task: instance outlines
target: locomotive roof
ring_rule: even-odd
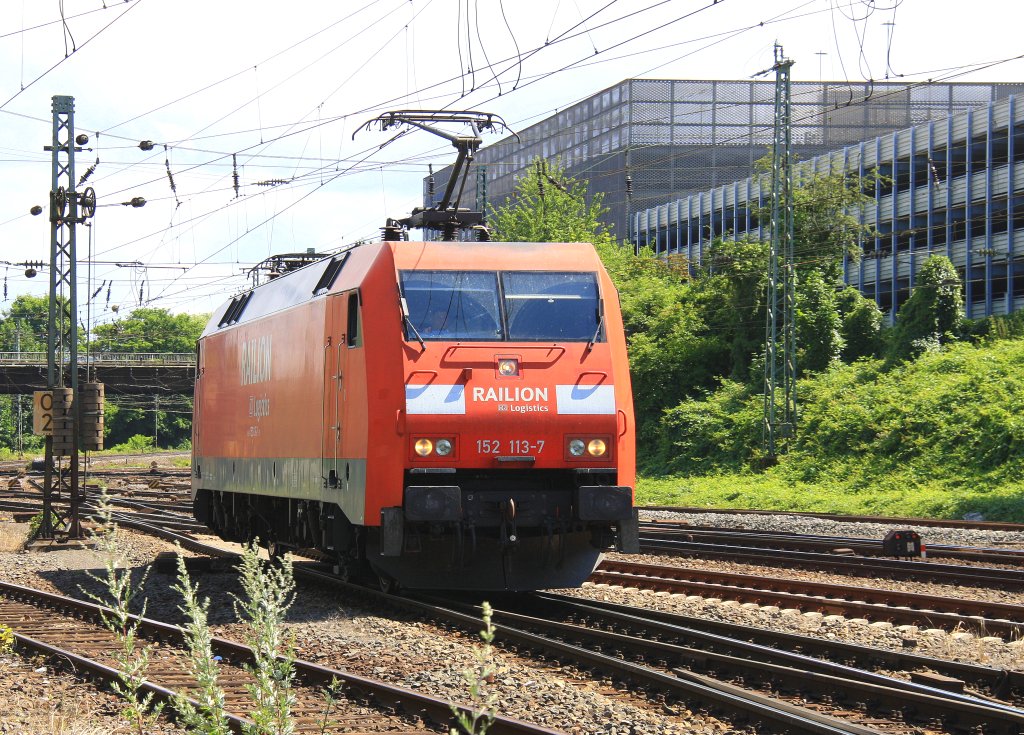
[[[356,247],[297,269],[235,296],[215,310],[202,335],[204,337],[235,325],[249,322],[337,291],[345,291],[359,286],[371,264],[386,250],[393,250],[396,267],[403,269],[540,270],[592,271],[600,267],[600,262],[592,246],[586,243],[422,242],[397,241],[372,243]]]

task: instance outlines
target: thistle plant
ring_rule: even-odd
[[[154,702],[153,692],[143,693],[149,661],[149,645],[139,645],[138,632],[140,623],[130,613],[137,593],[144,585],[149,573],[149,566],[137,578],[127,566],[127,556],[123,549],[119,528],[113,520],[109,497],[104,490],[100,496],[98,510],[100,525],[91,535],[104,561],[105,572],[101,575],[87,572],[88,576],[105,588],[106,594],[101,596],[79,586],[83,594],[104,608],[100,614],[103,625],[115,635],[117,646],[113,656],[118,672],[118,680],[113,683],[113,689],[124,701],[123,716],[139,735],[143,735],[160,714],[164,704]],[[139,616],[145,617],[146,603],[144,599]]]
[[[482,618],[485,628],[479,632],[484,645],[474,646],[473,655],[475,666],[464,671],[463,675],[469,687],[470,699],[470,706],[467,711],[452,705],[452,710],[458,726],[450,729],[450,735],[484,735],[493,722],[498,699],[498,692],[488,689],[488,682],[494,678],[497,668],[492,659],[493,649],[492,645],[495,635],[495,628],[492,623],[493,610],[488,602],[484,601],[482,605]]]
[[[337,724],[330,719],[332,714],[336,712],[338,708],[338,703],[342,687],[342,682],[332,676],[331,682],[323,689],[324,705],[324,710],[322,716],[318,722],[320,735],[327,735],[329,728],[332,724]]]
[[[245,546],[238,569],[244,597],[233,595],[234,614],[247,625],[246,642],[254,651],[254,661],[245,667],[255,681],[247,686],[255,706],[251,714],[253,725],[244,728],[247,735],[291,735],[296,731],[292,709],[296,700],[293,690],[295,649],[294,641],[286,633],[283,625],[288,610],[295,600],[292,560],[288,554],[277,562],[266,563],[259,558],[258,540]]]
[[[188,652],[186,669],[196,682],[196,688],[192,693],[199,706],[194,705],[183,695],[176,695],[173,705],[184,725],[192,732],[204,735],[227,735],[231,732],[226,714],[224,693],[218,683],[219,663],[212,651],[212,636],[208,623],[209,598],[199,599],[198,584],[192,583],[179,548],[177,559],[177,582],[173,587],[182,597],[183,603],[178,609],[187,617],[183,629]]]

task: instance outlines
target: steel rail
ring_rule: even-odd
[[[590,578],[592,582],[726,598],[746,602],[779,604],[833,614],[855,613],[866,618],[921,625],[945,624],[951,627],[981,628],[991,634],[1024,636],[1024,609],[1017,605],[948,598],[872,588],[852,587],[789,579],[726,573],[693,568],[642,564],[605,559]]]
[[[751,564],[776,566],[781,564],[826,571],[834,571],[860,576],[867,574],[907,580],[925,581],[982,587],[1024,590],[1024,570],[944,564],[839,554],[784,550],[754,546],[734,546],[724,544],[664,539],[640,535],[641,552],[687,557],[735,559]]]
[[[881,540],[861,537],[843,537],[782,532],[767,532],[753,529],[698,526],[661,521],[641,523],[640,530],[649,537],[669,540],[684,537],[693,540],[738,545],[757,544],[799,550],[830,551],[834,549],[846,549],[857,552],[865,556],[888,557],[893,556],[884,552]],[[1003,563],[1013,566],[1024,566],[1024,549],[999,547],[989,547],[926,543],[926,557],[958,559],[966,561],[981,561],[989,563]],[[1023,533],[1020,542],[1024,543]]]
[[[830,639],[706,618],[699,618],[678,613],[651,609],[642,609],[643,617],[701,633],[709,633],[720,637],[728,642],[740,640],[756,643],[762,646],[842,661],[856,661],[865,666],[910,672],[917,671],[928,671],[961,681],[970,686],[988,691],[991,696],[1006,699],[1012,692],[1024,697],[1024,671],[996,668],[946,659],[939,659],[905,651],[891,651],[835,639]],[[539,599],[547,599],[630,615],[638,614],[638,608],[596,599],[572,597],[549,592],[535,593]]]
[[[545,616],[544,622],[536,623],[533,617],[498,610],[500,616],[512,615],[529,625],[565,631],[572,636],[590,635],[596,642],[605,639],[635,650],[645,656],[687,661],[699,667],[708,666],[758,677],[766,673],[818,689],[827,687],[842,697],[847,696],[858,701],[888,702],[893,709],[913,708],[963,723],[969,719],[973,727],[996,721],[1010,728],[1007,732],[1013,732],[1024,724],[1024,710],[1002,703],[944,690],[785,650],[726,637],[648,616],[646,611],[621,607],[616,609],[589,604],[587,600],[539,594],[534,597],[541,602]],[[593,627],[596,621],[608,628],[627,631],[628,635],[611,634],[599,629],[586,633],[579,632],[580,623],[553,623],[547,618],[554,607],[566,619],[585,618],[588,626]]]
[[[925,526],[985,530],[1002,530],[1024,532],[1024,524],[998,521],[978,521],[943,519],[934,519],[915,517],[882,517],[779,510],[727,509],[700,507],[653,505],[639,507],[640,511],[662,511],[689,514],[761,515],[776,516],[790,516],[816,518],[845,522],[879,523],[900,526]]]
[[[684,676],[674,675],[593,650],[507,624],[499,624],[496,635],[504,642],[534,650],[539,650],[575,664],[613,672],[621,678],[669,693],[687,700],[727,707],[731,711],[783,729],[785,733],[869,735],[877,735],[877,731],[773,698],[746,690],[741,687],[689,672]],[[425,599],[387,596],[397,605],[470,629],[479,625],[478,617]]]

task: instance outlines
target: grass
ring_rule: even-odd
[[[848,515],[883,515],[959,519],[969,513],[980,513],[985,519],[1024,522],[1024,511],[1020,499],[1024,493],[1024,481],[985,485],[981,479],[977,482],[923,480],[905,473],[893,473],[866,486],[856,476],[845,479],[830,477],[814,483],[788,477],[781,467],[762,473],[727,473],[705,476],[638,478],[637,505],[677,505],[727,509],[731,508],[832,513]]]
[[[915,361],[889,366],[875,359],[837,367],[800,379],[797,438],[774,466],[765,467],[760,443],[763,398],[741,384],[726,381],[707,396],[686,401],[666,412],[659,429],[662,440],[648,451],[637,493],[639,503],[924,517],[956,519],[975,513],[989,520],[1024,521],[1024,338],[974,344],[960,343],[921,355]]]

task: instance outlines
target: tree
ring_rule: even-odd
[[[208,315],[172,314],[168,310],[157,308],[139,308],[125,318],[99,325],[93,330],[92,337],[95,344],[94,349],[125,352],[193,352],[198,339],[208,320]]]
[[[959,274],[947,256],[933,255],[922,263],[912,295],[898,311],[889,358],[894,361],[915,357],[932,345],[940,346],[955,341],[959,336],[964,318],[962,288]]]
[[[859,260],[861,239],[874,235],[874,229],[869,225],[863,224],[856,211],[875,200],[867,194],[880,182],[877,172],[869,179],[842,173],[820,173],[796,169],[794,173],[793,190],[794,262],[799,275],[814,270],[821,272],[828,281],[839,281],[842,275],[841,266],[844,255]],[[755,162],[755,170],[761,173],[771,171],[772,157],[770,153]],[[765,225],[770,221],[771,211],[770,204],[756,212],[757,219]],[[764,177],[760,184],[765,188],[770,182]]]
[[[800,372],[819,372],[827,369],[839,359],[843,346],[843,341],[840,331],[841,319],[837,309],[835,290],[820,271],[811,271],[804,278],[797,291],[796,315],[795,316],[798,348],[797,365]]]
[[[37,297],[29,295],[21,295],[16,297],[7,311],[0,318],[0,351],[14,351],[19,347],[22,352],[45,352],[47,348],[48,317],[49,301],[48,297]]]
[[[525,176],[518,179],[515,190],[505,205],[492,210],[491,217],[499,240],[507,242],[589,242],[595,245],[612,243],[612,236],[600,219],[606,210],[602,205],[603,196],[599,193],[588,199],[586,184],[567,175],[559,161],[549,162],[537,157]]]
[[[727,240],[715,239],[708,248],[705,266],[695,286],[702,294],[708,323],[713,326],[729,354],[727,373],[732,380],[745,383],[751,380],[750,367],[754,356],[763,350],[765,331],[765,303],[769,252],[768,243],[751,239]]]
[[[842,322],[841,331],[843,342],[841,357],[844,362],[851,363],[864,357],[878,357],[882,349],[882,328],[884,317],[874,300],[865,298],[855,287],[847,287],[836,295],[836,302]]]

